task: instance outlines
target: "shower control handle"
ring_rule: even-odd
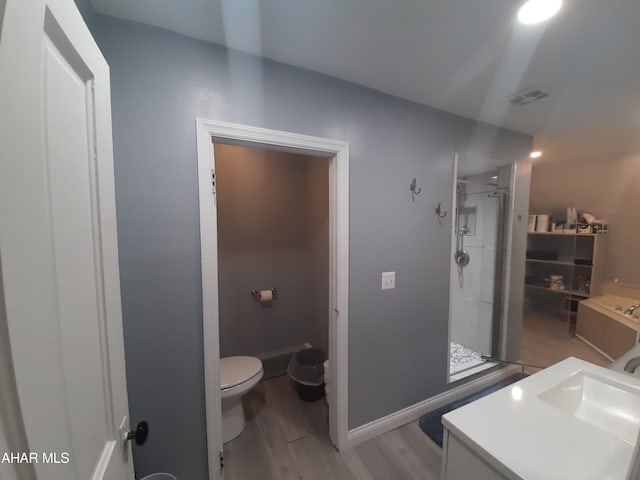
[[[466,266],[469,264],[470,258],[469,253],[465,250],[457,250],[454,256],[455,263],[460,266]]]

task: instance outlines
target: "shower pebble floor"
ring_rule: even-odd
[[[476,366],[485,362],[482,360],[480,354],[457,343],[452,341],[450,351],[450,374],[454,374],[459,372]]]

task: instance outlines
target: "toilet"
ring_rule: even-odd
[[[221,398],[222,412],[222,424],[223,442],[225,443],[235,438],[243,431],[245,424],[245,415],[242,403],[242,397],[252,389],[263,377],[263,364],[258,358],[247,356],[234,356],[220,359]]]

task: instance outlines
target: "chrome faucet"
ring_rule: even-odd
[[[624,371],[631,373],[634,373],[636,369],[640,366],[640,357],[633,357],[626,363],[624,367]]]
[[[625,315],[632,315],[639,307],[640,309],[640,304],[636,304],[627,308],[624,312]]]

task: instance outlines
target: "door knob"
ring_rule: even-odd
[[[148,438],[149,432],[149,426],[146,421],[142,421],[138,423],[135,429],[126,433],[125,438],[126,441],[135,440],[136,445],[140,446],[144,444]]]

